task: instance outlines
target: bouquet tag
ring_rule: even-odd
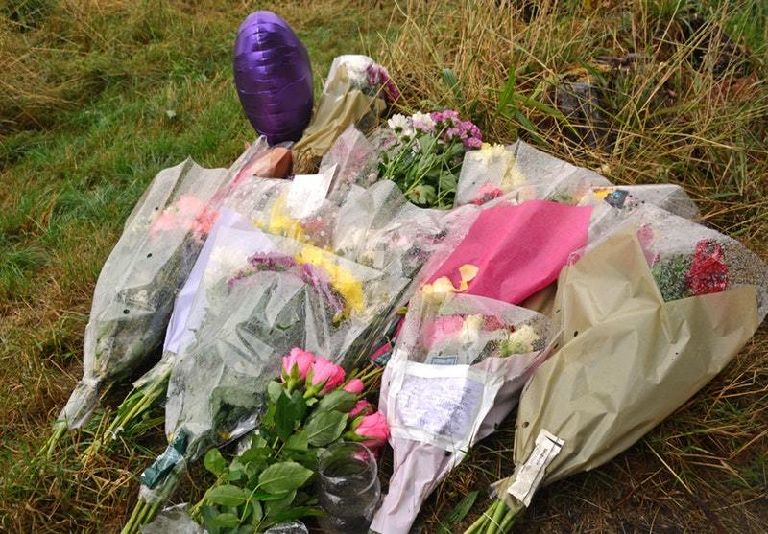
[[[308,175],[295,175],[288,192],[286,202],[288,211],[291,217],[298,219],[305,219],[314,215],[322,206],[331,185],[335,172],[335,165],[324,173]]]
[[[508,488],[508,493],[528,507],[543,478],[546,468],[560,451],[564,445],[565,441],[545,430],[541,430],[536,440],[536,446],[524,464],[516,469],[514,483]]]

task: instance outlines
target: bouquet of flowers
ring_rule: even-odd
[[[248,446],[228,462],[217,448],[211,449],[205,454],[204,465],[217,479],[202,499],[191,511],[191,516],[205,526],[205,530],[211,534],[245,528],[252,532],[261,532],[281,522],[322,514],[317,498],[310,485],[316,477],[319,456],[328,447],[340,441],[358,441],[374,451],[385,444],[389,431],[382,415],[373,411],[371,405],[364,397],[372,379],[379,375],[380,370],[376,369],[346,374],[344,369],[328,360],[294,347],[282,360],[280,379],[269,383],[267,389],[266,411]]]
[[[558,333],[554,339],[562,348],[539,367],[522,392],[517,417],[514,452],[515,474],[495,484],[497,500],[467,532],[507,532],[541,485],[597,467],[631,446],[719,373],[755,331],[765,313],[766,266],[745,249],[702,227],[697,231],[713,240],[693,247],[689,268],[675,271],[674,280],[689,284],[694,296],[683,298],[678,294],[664,294],[663,283],[649,265],[679,261],[664,252],[675,249],[663,246],[676,242],[698,243],[694,224],[645,205],[665,222],[650,233],[646,228],[637,225],[621,229],[590,248],[576,263],[566,268],[560,278],[553,322]],[[723,268],[730,261],[750,261],[750,266],[732,265],[739,274],[732,280]],[[718,249],[726,240],[730,248]]]
[[[370,57],[358,55],[344,55],[334,59],[330,68],[319,104],[311,122],[293,149],[304,162],[303,168],[312,167],[331,147],[339,136],[349,127],[356,125],[365,130],[375,127],[378,118],[384,111],[388,103],[394,102],[400,95],[394,82],[390,79],[386,68],[376,63]]]
[[[231,218],[226,216],[225,221],[219,221],[219,214],[227,211],[228,206],[241,204],[244,198],[257,198],[250,206],[254,210],[263,209],[288,186],[289,182],[281,179],[264,178],[264,176],[283,176],[290,171],[290,151],[280,147],[265,150],[261,143],[245,152],[228,175],[232,178],[214,194],[208,205],[216,208],[215,216],[208,223],[213,226],[206,230],[208,234],[197,255],[184,283],[175,300],[165,336],[162,357],[157,364],[134,383],[134,389],[118,408],[115,417],[103,434],[97,435],[84,454],[85,461],[124,431],[139,432],[141,428],[140,422],[147,412],[165,392],[168,376],[177,356],[189,342],[191,329],[196,328],[200,316],[191,313],[194,308],[192,304],[210,253],[222,228],[228,228]]]
[[[451,470],[463,460],[471,446],[491,433],[514,407],[517,394],[529,376],[547,355],[545,344],[549,336],[547,319],[540,314],[499,301],[467,294],[423,293],[411,301],[394,353],[386,368],[382,382],[380,408],[391,428],[395,470],[390,482],[389,491],[374,519],[373,530],[383,533],[408,532],[419,511],[422,502]]]
[[[299,345],[317,353],[333,354],[335,363],[349,365],[367,356],[399,304],[405,300],[412,280],[432,251],[446,242],[441,217],[408,205],[391,182],[380,182],[368,190],[352,189],[348,201],[340,207],[324,201],[317,207],[301,204],[302,218],[291,217],[291,192],[277,197],[270,207],[249,221],[235,213],[238,249],[228,246],[212,249],[198,290],[205,302],[193,341],[172,367],[166,407],[166,431],[170,446],[142,476],[141,508],[164,500],[173,489],[186,459],[195,459],[213,445],[219,445],[255,427],[264,409],[269,377],[274,376],[280,355]]]
[[[379,175],[382,179],[390,179],[397,183],[407,198],[417,205],[444,208],[453,206],[458,178],[466,152],[480,148],[482,144],[482,134],[477,126],[469,121],[462,120],[458,113],[452,109],[428,113],[417,113],[408,117],[398,114],[389,119],[387,126],[376,133],[376,142],[380,148]]]
[[[267,150],[264,140],[260,140],[237,160],[229,172],[223,169],[206,170],[189,160],[157,175],[135,207],[127,221],[122,235],[103,267],[95,289],[91,311],[85,333],[84,354],[84,377],[76,387],[56,422],[54,433],[46,447],[49,454],[66,428],[79,428],[88,420],[97,403],[101,386],[126,377],[159,348],[172,311],[173,301],[193,266],[217,214],[217,201],[228,182],[243,171],[244,167]]]
[[[519,139],[514,145],[508,147],[494,144],[481,144],[480,150],[467,152],[465,156],[458,182],[455,200],[456,205],[470,204],[481,205],[494,199],[503,196],[509,200],[520,202],[533,199],[545,199],[575,204],[593,187],[609,187],[614,185],[604,177],[587,169],[577,167],[567,162],[534,148]]]

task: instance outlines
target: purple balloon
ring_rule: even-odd
[[[234,80],[242,106],[253,128],[259,133],[267,136],[268,142],[272,145],[285,141],[297,141],[310,121],[313,104],[313,84],[310,61],[307,50],[285,20],[271,11],[258,11],[250,14],[239,27],[234,46]]]

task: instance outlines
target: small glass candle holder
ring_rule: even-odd
[[[326,515],[320,518],[319,523],[326,534],[363,534],[367,533],[374,514],[379,504],[381,493],[376,459],[371,451],[361,443],[339,443],[329,447],[319,458],[319,501]]]

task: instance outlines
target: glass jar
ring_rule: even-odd
[[[328,448],[320,457],[318,471],[319,496],[320,504],[326,514],[318,521],[326,534],[362,534],[367,533],[374,514],[379,504],[381,493],[375,457],[369,449],[360,443],[338,443]]]

